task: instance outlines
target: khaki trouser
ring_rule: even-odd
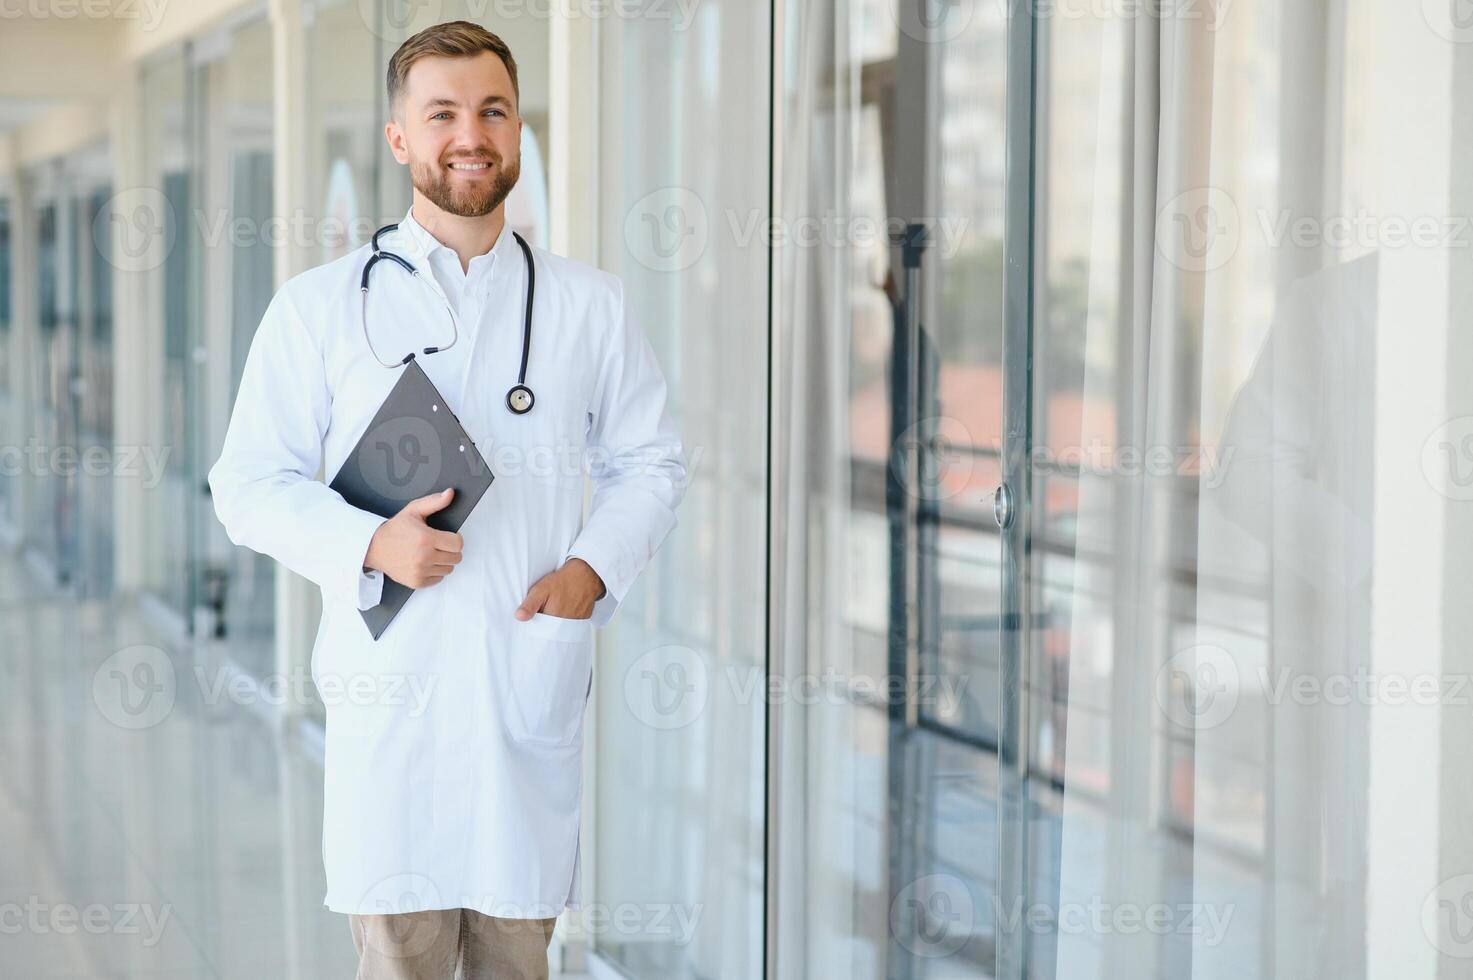
[[[546,980],[548,974],[547,952],[557,919],[515,919],[490,917],[472,910],[454,909],[385,915],[349,915],[351,931],[360,959],[357,980]]]

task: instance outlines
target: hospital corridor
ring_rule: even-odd
[[[352,976],[356,961],[345,920],[321,907],[321,750],[283,738],[270,722],[271,705],[231,695],[229,670],[165,636],[127,606],[104,597],[80,598],[39,585],[35,568],[9,558],[0,567],[4,599],[2,626],[4,794],[0,794],[0,834],[6,842],[0,867],[5,903],[3,971],[6,977],[250,978]],[[135,667],[108,667],[106,661],[127,648],[141,652]],[[136,687],[111,675],[124,669],[145,670],[148,678]]]
[[[1473,20],[1455,0],[0,0],[0,980],[448,980],[545,976],[617,980],[1452,980],[1473,976],[1473,601]]]

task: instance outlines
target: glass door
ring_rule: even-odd
[[[109,146],[99,142],[74,155],[68,163],[75,175],[75,233],[77,241],[77,360],[74,385],[77,395],[77,438],[82,460],[113,457],[113,351],[112,256],[107,235],[96,233],[106,215],[113,193]],[[113,583],[114,500],[112,475],[91,464],[78,466],[78,502],[77,591],[80,596],[108,595]]]
[[[38,165],[31,174],[38,201],[36,251],[38,293],[36,350],[32,388],[36,398],[36,437],[52,462],[36,470],[33,499],[41,502],[45,512],[32,526],[31,538],[54,585],[69,588],[77,586],[80,535],[78,466],[64,464],[80,459],[78,441],[79,396],[78,373],[79,292],[77,275],[79,254],[75,174],[60,160]]]
[[[787,239],[780,245],[774,415],[788,421],[775,434],[774,548],[786,542],[787,554],[773,566],[777,604],[773,687],[818,694],[772,705],[773,886],[769,890],[769,975],[910,978],[1024,976],[1028,952],[1018,916],[1026,911],[1030,809],[1024,711],[1025,580],[1029,395],[1033,32],[1027,5],[834,1],[789,12],[777,208]]]
[[[195,268],[202,284],[198,295],[223,298],[221,302],[201,304],[194,332],[190,398],[195,418],[191,561],[191,628],[198,637],[229,640],[233,661],[252,676],[264,677],[274,671],[275,561],[229,542],[220,528],[209,496],[208,469],[218,456],[251,340],[273,293],[273,261],[277,232],[272,216],[273,129],[271,29],[264,15],[248,18],[196,43],[192,50],[191,91],[196,179],[193,190],[204,214],[217,218],[203,233]]]

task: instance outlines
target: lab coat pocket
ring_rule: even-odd
[[[564,488],[572,486],[582,487],[585,416],[566,404],[561,404],[550,395],[546,404],[540,399],[533,410],[525,416],[507,421],[509,429],[500,460],[507,475],[526,480],[530,486]]]
[[[576,620],[536,613],[530,620],[519,624],[510,657],[504,714],[509,732],[516,741],[545,746],[560,747],[575,745],[580,739],[583,715],[592,680],[593,625],[590,619]]]

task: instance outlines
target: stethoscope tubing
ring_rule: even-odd
[[[529,360],[535,290],[535,264],[530,247],[519,233],[512,231],[513,236],[523,252],[528,278],[521,355],[517,382],[507,393],[506,402],[509,410],[516,414],[524,414],[531,409],[535,399],[531,390],[525,383]],[[389,369],[400,367],[417,357],[413,350],[398,362],[387,361],[380,357],[372,343],[368,326],[368,296],[371,270],[381,261],[388,261],[401,267],[417,280],[424,280],[416,267],[405,258],[382,247],[379,240],[381,236],[398,228],[397,223],[384,226],[373,233],[371,241],[372,252],[363,269],[360,280],[361,322],[366,343],[375,359],[383,366]],[[422,348],[422,354],[428,355],[450,349],[459,339],[458,319],[446,298],[441,297],[452,323],[452,339],[448,345]]]

